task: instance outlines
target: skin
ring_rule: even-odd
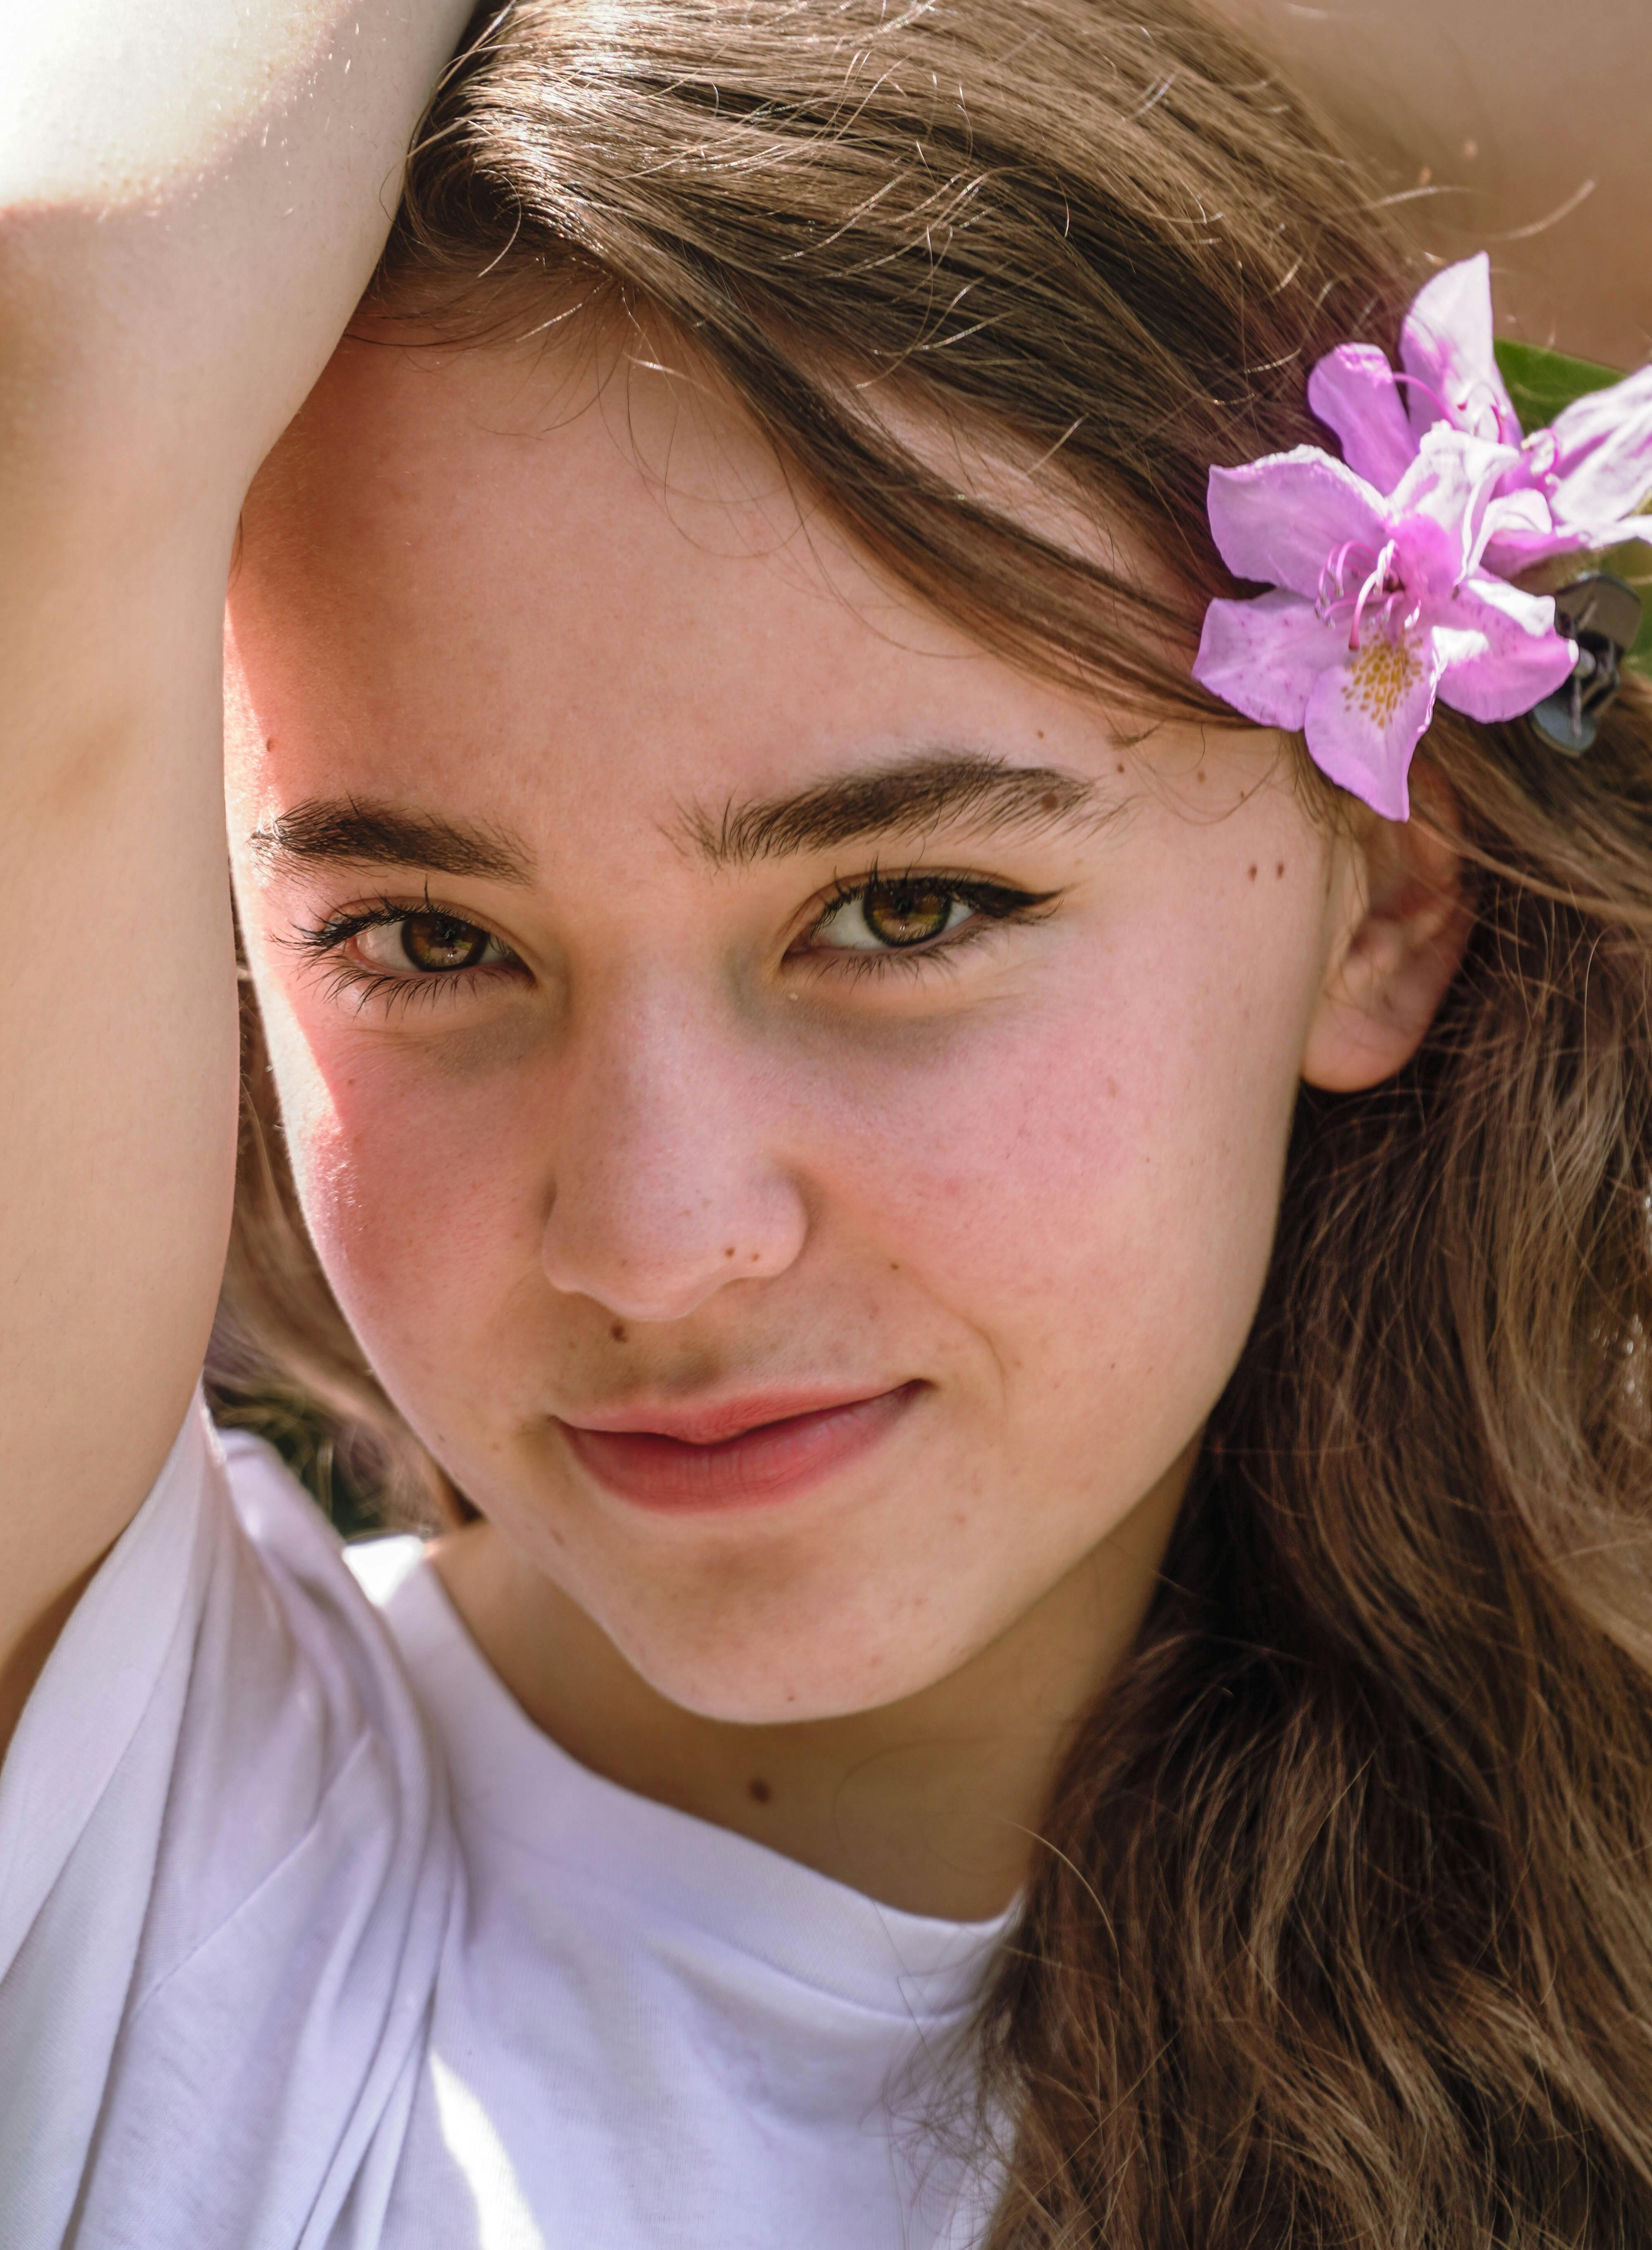
[[[223,1265],[233,1177],[237,1029],[222,802],[221,610],[240,503],[254,471],[325,365],[376,259],[406,139],[469,10],[458,0],[310,0],[257,10],[228,0],[74,0],[49,11],[0,0],[0,886],[16,922],[51,935],[15,962],[0,1003],[0,1429],[6,1460],[0,1578],[0,1743],[4,1742],[79,1588],[138,1508],[169,1453],[196,1384]]]
[[[165,1457],[201,1365],[229,1221],[236,1082],[233,978],[220,780],[222,597],[251,475],[327,363],[382,244],[400,152],[468,10],[462,4],[368,1],[248,10],[237,0],[85,0],[46,12],[0,0],[0,682],[7,718],[0,761],[0,869],[10,925],[44,937],[12,949],[0,998],[0,1431],[8,1463],[0,1576],[0,1743],[6,1738],[79,1590],[141,1502]],[[1140,1000],[1108,951],[1111,869],[1126,865],[1119,892],[1120,942],[1126,924],[1145,948],[1152,880],[1162,880],[1180,915],[1203,915],[1204,954],[1189,939],[1178,959],[1220,1032],[1219,994],[1267,915],[1295,915],[1304,956],[1295,957],[1270,1039],[1296,1024],[1298,1061],[1330,1083],[1356,1083],[1395,1066],[1425,1021],[1449,958],[1449,872],[1426,831],[1365,828],[1332,847],[1304,830],[1293,801],[1259,791],[1229,823],[1190,822],[1176,859],[1160,816],[1178,789],[1198,800],[1197,748],[1162,742],[1114,778],[1132,791],[1137,811],[1066,846],[1069,902],[960,970],[951,1014],[931,1032],[871,1024],[818,1000],[781,1003],[773,968],[780,927],[817,890],[825,873],[799,866],[762,895],[726,880],[683,895],[687,867],[667,868],[636,735],[650,707],[639,701],[601,768],[605,783],[623,747],[637,811],[636,869],[662,928],[692,928],[673,1020],[661,947],[630,925],[602,956],[647,1033],[625,1051],[647,1085],[689,998],[726,1006],[692,1066],[743,1087],[762,1138],[732,1156],[690,1132],[684,1161],[722,1170],[719,1215],[784,1259],[792,1211],[791,1261],[749,1280],[729,1279],[689,1312],[643,1324],[650,1356],[637,1364],[661,1384],[706,1369],[733,1382],[766,1373],[781,1350],[862,1351],[934,1376],[931,1425],[954,1417],[950,1460],[956,1470],[967,1426],[989,1436],[1001,1336],[1032,1342],[1033,1312],[1012,1303],[1017,1269],[1000,1227],[1001,1181],[976,1197],[974,1226],[958,1229],[971,1263],[968,1294],[960,1298],[936,1264],[944,1263],[944,1211],[912,1211],[895,1196],[905,1145],[885,1103],[834,1115],[841,1137],[884,1148],[888,1161],[862,1178],[782,1130],[814,1037],[829,1053],[836,1042],[843,1103],[879,1046],[929,1040],[937,1075],[951,1053],[965,1092],[921,1110],[923,1131],[959,1136],[980,1110],[980,1163],[1017,1122],[1002,1108],[1004,1089],[982,1069],[964,1069],[971,1040],[1036,1043],[1073,995],[1062,986],[1063,949],[1090,928],[1107,1020],[1108,1054],[1102,1071],[1101,1096],[1070,1119],[1077,1155],[1106,1145],[1124,1160],[1177,1149],[1193,1129],[1173,1107],[1175,1020],[1165,1005],[1150,1026],[1167,1042],[1156,1077],[1145,1068]],[[341,1274],[358,1258],[364,1305],[398,1227],[408,1251],[408,1311],[380,1320],[394,1387],[421,1359],[437,1363],[426,1417],[499,1472],[473,1480],[498,1498],[498,1531],[471,1535],[444,1565],[489,1653],[528,1708],[607,1769],[661,1792],[681,1786],[690,1748],[709,1817],[754,1818],[740,1756],[716,1729],[761,1727],[755,1680],[765,1667],[716,1625],[740,1571],[704,1531],[673,1607],[656,1560],[630,1590],[618,1550],[642,1537],[595,1524],[596,1508],[563,1490],[559,1505],[584,1506],[576,1598],[540,1563],[559,1487],[520,1471],[520,1424],[476,1429],[445,1366],[418,1265],[436,1213],[457,1209],[483,1269],[444,1318],[458,1323],[447,1343],[472,1367],[478,1334],[502,1317],[495,1291],[518,1286],[559,1380],[604,1381],[605,1272],[634,1211],[652,1211],[668,1254],[666,1280],[695,1270],[667,1162],[639,1163],[635,1119],[644,1113],[612,1056],[594,1045],[588,1004],[563,1034],[524,1029],[524,1052],[510,1062],[496,1038],[377,1040],[359,1025],[360,1064],[346,1066],[293,1015],[282,1065],[296,1113],[313,1097],[336,1154],[366,1129],[391,1058],[422,1072],[458,1106],[493,1070],[483,1123],[507,1128],[508,1190],[490,1214],[462,1145],[446,1166],[429,1149],[392,1136],[410,1196],[390,1216],[376,1196],[363,1204],[360,1241],[328,1251]],[[1648,52],[1634,0],[1603,0],[1583,27],[1535,0],[1508,0],[1481,37],[1483,10],[1408,0],[1359,15],[1357,45],[1285,0],[1242,0],[1294,67],[1389,124],[1433,98],[1441,41],[1462,55],[1505,139],[1499,161],[1521,194],[1488,210],[1487,221],[1518,231],[1552,206],[1529,177],[1539,154],[1566,193],[1601,172],[1598,194],[1547,236],[1510,240],[1508,276],[1573,290],[1559,333],[1575,349],[1632,358],[1646,333],[1644,196],[1621,198],[1607,223],[1606,169],[1641,178]],[[933,1739],[946,1765],[947,1681],[986,1681],[975,1708],[1011,1701],[1006,1681],[1034,1677],[1038,1632],[1022,1634],[1022,1657],[978,1669],[1057,1587],[1090,1583],[1106,1592],[1111,1630],[1127,1639],[1129,1569],[1110,1559],[1074,1577],[1079,1556],[1102,1555],[1110,1508],[1121,1522],[1180,1457],[1174,1424],[1197,1426],[1201,1381],[1180,1372],[1188,1338],[1178,1334],[1175,1378],[1187,1393],[1152,1445],[1141,1435],[1137,1490],[1086,1460],[1085,1528],[1064,1501],[1036,1561],[975,1494],[993,1454],[968,1455],[954,1502],[972,1517],[923,1629],[890,1626],[902,1561],[894,1527],[878,1531],[892,1577],[867,1580],[837,1675],[790,1683],[818,1715],[783,1735],[799,1751],[799,1806],[836,1803],[877,1730],[827,1751],[830,1728],[871,1727],[866,1709],[892,1713],[885,1735]],[[400,518],[410,540],[377,590],[348,585],[364,604],[327,629],[368,649],[370,590],[384,638],[367,680],[335,680],[340,713],[423,667],[429,708],[458,718],[481,709],[485,677],[486,737],[449,746],[455,799],[490,781],[505,744],[527,744],[521,778],[495,777],[551,870],[550,813],[528,802],[549,763],[526,652],[551,662],[547,576],[535,576],[526,624],[509,639],[513,671],[466,666],[461,687],[419,640],[434,611],[456,656],[502,639],[509,581],[473,576],[500,558],[479,549],[443,559],[433,527],[451,535],[449,513],[420,517],[417,460],[405,460]],[[788,694],[786,728],[763,731],[767,702],[727,695],[692,710],[689,679],[647,679],[662,718],[694,721],[699,788],[740,786],[806,745],[809,767],[892,748],[886,728],[934,717],[909,678],[871,740],[842,700],[852,669],[811,682],[813,701]],[[548,1066],[556,1046],[598,1085],[602,1068],[618,1073],[602,1105],[626,1128],[628,1174],[652,1203],[618,1207],[594,1140],[581,1153],[556,1104],[540,1114],[545,1144],[529,1159],[518,1105],[536,1069],[564,1087],[579,1082]],[[553,965],[568,951],[569,991],[589,997],[604,914],[615,915],[554,867],[572,936],[550,897],[464,900],[528,913],[523,942]],[[547,1181],[586,1165],[584,1240],[561,1238],[575,1286],[563,1288],[542,1260]],[[1016,756],[1040,724],[1000,679],[964,715]],[[806,649],[829,644],[851,663],[884,663],[888,637],[844,642],[836,594],[808,605]],[[523,491],[522,553],[539,574],[562,549],[561,596],[583,592],[568,580],[566,545]],[[871,1277],[900,1260],[876,1231],[914,1225],[928,1246],[860,1325]],[[1061,710],[1061,759],[1087,772],[1088,756],[1105,777],[1100,715]],[[1229,1081],[1215,1073],[1227,1132],[1256,1129],[1266,1155],[1289,1076],[1256,1094],[1262,1125],[1241,1116]],[[1234,1225],[1242,1236],[1214,1325],[1225,1332],[1263,1229],[1248,1200]],[[1118,1268],[1106,1288],[1117,1301],[1119,1277],[1159,1273],[1110,1188]],[[800,1509],[795,1543],[818,1590],[829,1591],[832,1539]],[[730,1315],[727,1306],[781,1301],[819,1307],[802,1332]],[[992,1830],[1009,1798],[1003,1761],[981,1760],[978,1832]],[[356,466],[395,466],[389,424],[382,449],[334,445],[341,497]],[[437,744],[396,744],[397,775],[445,781]],[[1555,100],[1559,66],[1605,52],[1584,100]],[[820,1817],[772,1832],[783,1847],[826,1861]],[[626,589],[629,613],[658,634],[667,584]],[[552,1645],[582,1652],[589,1694],[547,1677]],[[939,660],[928,676],[956,722],[959,681],[975,659]],[[1237,887],[1253,854],[1237,839],[1253,826],[1259,871],[1284,859],[1275,890]],[[760,1627],[795,1670],[767,1603],[742,1603],[741,1634]],[[726,638],[745,617],[745,655],[761,653],[761,607],[710,620]],[[1055,1245],[1057,1264],[1114,1254],[1087,1219],[1085,1242]],[[902,1650],[926,1651],[915,1671],[954,1665],[922,1685],[894,1678]],[[873,1888],[893,1881],[871,1847],[844,1860]],[[1190,1330],[1209,1391],[1221,1356],[1201,1321]],[[440,458],[479,473],[485,448],[474,432]],[[1057,1717],[1082,1702],[1091,1678],[1049,1687]],[[1074,1646],[1106,1646],[1100,1597]],[[1035,1418],[1029,1390],[1006,1382],[1002,1411]],[[686,597],[733,565],[699,555]],[[1623,304],[1622,338],[1587,324],[1603,307]],[[1203,789],[1248,754],[1227,736]],[[292,628],[319,650],[327,634],[293,603]],[[256,572],[244,573],[252,656],[259,623]],[[782,555],[769,568],[800,601],[802,571]],[[580,625],[584,646],[602,611],[599,570]],[[1028,1219],[1027,1248],[1047,1253],[1053,1227]],[[1205,914],[1205,887],[1233,907],[1217,928]],[[875,1669],[889,1701],[854,1708]],[[545,452],[515,444],[514,471],[527,476]],[[628,644],[629,677],[662,643]],[[1440,133],[1462,113],[1455,93],[1437,105]],[[1305,872],[1314,852],[1330,851],[1317,890]],[[999,1589],[994,1554],[1007,1555],[1014,1588]],[[751,1527],[723,1545],[750,1537],[754,1584],[763,1578]],[[740,599],[760,582],[754,562],[740,577]],[[1023,1121],[1035,1139],[1046,1131],[1042,1108]],[[1083,1052],[1094,1090],[1097,1033]],[[800,1030],[784,1036],[772,1019],[789,1011]],[[1159,878],[1149,880],[1153,839],[1162,845]],[[804,659],[794,649],[788,677],[795,687]]]
[[[1263,1279],[1298,1084],[1367,1084],[1410,1053],[1450,971],[1461,935],[1448,861],[1414,828],[1337,833],[1311,817],[1276,739],[1166,726],[1130,750],[1106,712],[1009,671],[881,581],[817,513],[802,521],[757,438],[706,390],[624,368],[600,376],[577,341],[541,360],[346,346],[250,500],[231,607],[229,804],[237,893],[308,1224],[339,1300],[394,1398],[485,1519],[447,1543],[439,1567],[481,1649],[534,1720],[596,1769],[921,1911],[984,1915],[1014,1891],[1056,1759],[1139,1626],[1204,1420],[1241,1349]],[[554,1421],[802,1386],[853,1398],[919,1386],[898,1423],[859,1458],[765,1508],[665,1516],[616,1499],[584,1469]],[[719,866],[696,839],[736,809],[944,754],[1045,775],[1051,785],[1010,819],[965,814]],[[323,797],[445,819],[514,847],[512,877],[336,861],[282,846]],[[1045,901],[1021,919],[968,915],[928,952],[849,951],[831,901],[879,867],[988,883]],[[507,957],[420,981],[394,923],[321,956],[302,936],[372,908],[440,912],[492,935]]]

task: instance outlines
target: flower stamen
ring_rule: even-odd
[[[1394,576],[1393,568],[1396,553],[1396,542],[1391,538],[1384,546],[1355,598],[1349,641],[1350,652],[1359,652],[1361,646],[1361,632],[1366,607],[1375,597],[1383,624],[1392,631],[1392,598],[1404,590],[1401,583]]]

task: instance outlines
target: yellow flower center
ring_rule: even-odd
[[[1392,724],[1399,706],[1422,676],[1423,666],[1404,641],[1394,639],[1380,631],[1365,640],[1345,675],[1343,687],[1345,704],[1385,730]]]

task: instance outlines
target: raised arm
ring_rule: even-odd
[[[368,274],[394,209],[402,151],[430,85],[464,27],[465,0],[0,0],[0,1743],[81,1581],[131,1515],[162,1462],[196,1381],[215,1300],[231,1190],[236,1075],[234,992],[222,813],[219,651],[224,590],[239,503],[252,471],[319,373]]]

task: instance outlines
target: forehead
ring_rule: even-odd
[[[1101,768],[1112,737],[1099,714],[983,656],[950,625],[883,578],[792,480],[752,426],[703,380],[598,362],[589,342],[573,337],[547,352],[416,351],[365,342],[345,346],[249,496],[231,613],[253,707],[232,730],[232,783],[260,805],[341,786],[378,797],[430,797],[533,829],[588,812],[595,784],[611,804],[692,801],[710,811],[728,797],[779,791],[841,770],[946,751],[1049,762],[1057,736],[1070,762]]]

